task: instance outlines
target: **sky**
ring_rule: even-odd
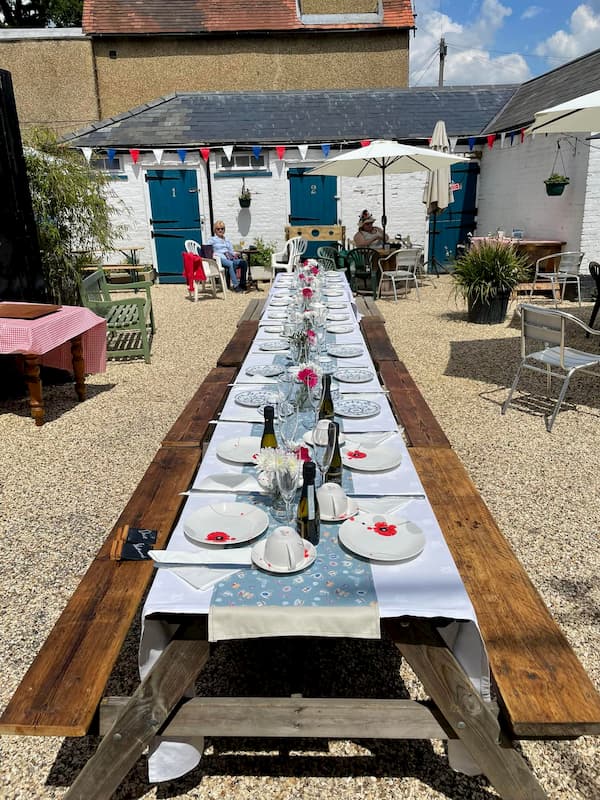
[[[535,0],[531,2],[524,0],[413,0],[417,30],[410,40],[410,87],[438,86],[440,36],[444,36],[447,48],[444,70],[444,85],[521,83],[557,67],[590,51],[600,48],[600,0]]]

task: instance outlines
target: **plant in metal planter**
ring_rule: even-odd
[[[511,243],[498,240],[489,240],[475,244],[455,262],[452,276],[456,294],[467,300],[469,322],[483,324],[496,324],[504,321],[511,293],[517,285],[527,279],[529,272],[526,258],[518,254],[515,248]]]
[[[544,181],[546,188],[546,193],[550,196],[558,196],[562,194],[566,185],[570,184],[570,178],[564,175],[553,173]]]
[[[250,206],[251,202],[251,193],[249,189],[245,185],[245,180],[243,177],[242,188],[238,197],[240,207],[245,208]]]

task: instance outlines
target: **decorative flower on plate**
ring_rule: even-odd
[[[368,526],[368,530],[374,530],[378,534],[384,536],[392,536],[396,535],[397,531],[397,527],[384,521],[379,521],[374,523],[373,527]]]

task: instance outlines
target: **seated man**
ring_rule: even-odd
[[[238,292],[246,291],[246,279],[248,268],[246,261],[238,257],[240,253],[235,252],[231,243],[225,236],[225,223],[221,220],[217,220],[214,226],[214,235],[209,239],[209,243],[213,248],[214,255],[218,255],[222,263],[226,270],[226,276],[227,282],[233,289],[233,291]],[[240,269],[240,276],[238,281],[237,270]]]

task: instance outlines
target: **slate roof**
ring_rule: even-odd
[[[521,85],[503,109],[488,124],[483,133],[499,132],[517,129],[527,126],[533,121],[536,112],[598,89],[600,88],[600,48],[531,80]]]
[[[383,0],[383,21],[362,23],[346,19],[340,14],[340,20],[329,24],[309,25],[303,24],[298,15],[296,0],[203,0],[85,0],[82,21],[83,31],[91,36],[110,35],[128,36],[143,35],[208,34],[237,34],[264,31],[290,31],[334,29],[376,29],[415,28],[411,0]]]
[[[407,141],[428,140],[437,120],[444,118],[449,136],[462,137],[479,134],[519,87],[514,86],[470,87],[466,86],[437,88],[325,91],[176,93],[160,98],[112,118],[98,122],[65,137],[70,145],[123,148],[183,147],[225,144],[237,145],[356,142],[366,138],[387,138]]]

